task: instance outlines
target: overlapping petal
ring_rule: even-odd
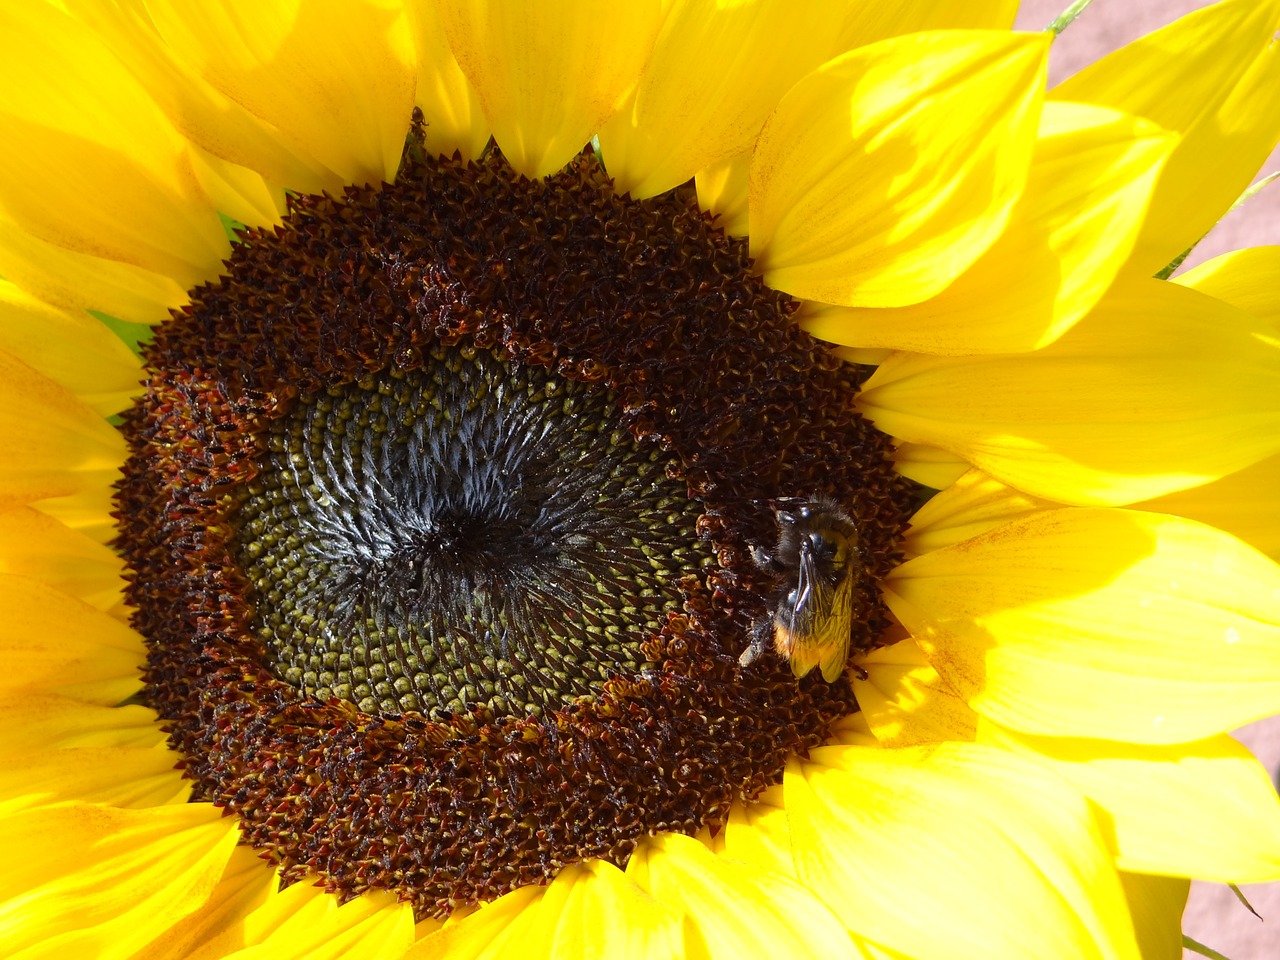
[[[1079,508],[1044,511],[1003,525],[979,536],[905,562],[883,584],[888,605],[925,650],[941,675],[979,714],[1026,733],[1160,744],[1200,739],[1271,714],[1280,695],[1280,570],[1274,562],[1218,530],[1179,518],[1136,511]]]
[[[1026,191],[1015,207],[1007,229],[981,257],[944,290],[922,303],[892,309],[824,308],[801,319],[801,325],[817,337],[836,343],[942,354],[996,353],[1035,349],[1053,341],[1097,303],[1128,259],[1158,174],[1177,140],[1148,122],[1094,106],[1055,102],[1045,104]]]
[[[1165,281],[1139,278],[1119,283],[1096,308],[1056,342],[1033,353],[949,358],[896,353],[868,380],[858,402],[879,428],[902,439],[948,449],[991,475],[1036,496],[1068,503],[1122,505],[1211,481],[1263,459],[1280,449],[1280,343],[1273,328],[1219,301]]]
[[[375,183],[393,179],[399,164],[415,94],[416,59],[403,9],[392,0],[219,0],[194,6],[163,0],[148,3],[148,11],[162,40],[187,67],[217,91],[272,128],[291,153],[310,158],[348,183]],[[206,142],[206,148],[219,155],[216,144]]]
[[[800,297],[845,305],[894,306],[918,302],[938,293],[995,242],[1025,184],[1039,116],[1047,37],[976,31],[939,31],[886,40],[832,60],[790,89],[764,127],[752,157],[750,187],[751,252],[768,285]]]
[[[1085,801],[1061,779],[1000,751],[969,744],[947,744],[899,750],[828,746],[790,764],[783,782],[799,874],[812,889],[827,891],[828,903],[849,929],[883,946],[917,959],[967,956],[1137,957],[1136,944],[1110,853]],[[992,910],[999,903],[1018,903],[1018,910]]]
[[[1095,102],[1148,118],[1179,134],[1181,142],[1163,171],[1130,266],[1136,274],[1154,275],[1199,240],[1243,190],[1280,138],[1280,48],[1272,42],[1280,22],[1280,4],[1273,0],[1232,0],[1207,6],[1098,60],[1052,90],[1052,98]]]
[[[553,4],[489,3],[479,0],[439,0],[439,14],[455,58],[477,93],[496,142],[513,168],[530,178],[554,173],[580,150],[621,105],[638,80],[663,20],[663,5],[657,0],[641,0],[621,5],[593,0],[567,0]]]
[[[1070,782],[1103,812],[1106,830],[1116,852],[1116,864],[1123,870],[1233,882],[1256,882],[1280,879],[1280,800],[1264,768],[1241,743],[1224,734],[1191,743],[1171,745],[1140,745],[1062,737],[1039,737],[1015,734],[988,722],[980,727],[979,741],[1039,761]]]
[[[28,809],[0,817],[0,840],[8,854],[0,865],[0,953],[31,958],[79,956],[126,957],[149,943],[208,899],[238,838],[234,822],[207,804],[179,804],[135,811],[80,802]]]
[[[187,288],[215,273],[230,249],[216,214],[197,179],[185,139],[175,130],[144,89],[91,30],[49,3],[6,5],[0,15],[0,120],[5,126],[7,147],[0,155],[0,205],[4,218],[34,237],[57,246],[127,264],[171,277]]]

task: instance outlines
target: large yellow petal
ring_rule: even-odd
[[[172,277],[186,288],[215,273],[230,249],[219,220],[195,177],[187,144],[136,80],[86,26],[46,3],[7,4],[0,8],[0,116],[6,132],[6,149],[0,152],[0,210],[21,229],[49,243],[96,256],[119,261]]]
[[[1280,567],[1222,531],[1176,517],[1127,510],[1080,508],[1046,511],[1007,524],[972,539],[907,561],[890,573],[883,586],[887,604],[927,652],[941,675],[982,715],[1022,732],[1159,744],[1200,739],[1274,713],[1280,698]]]
[[[1205,262],[1177,277],[1173,281],[1225,301],[1280,330],[1280,283],[1276,282],[1280,274],[1280,246],[1272,245],[1232,251]]]
[[[218,90],[199,74],[203,64],[186,62],[184,49],[171,46],[157,30],[152,13],[156,7],[145,0],[59,0],[68,10],[92,28],[184,136],[215,158],[300,192],[340,191],[343,179],[315,156],[299,155],[300,144],[287,144],[281,132]],[[242,222],[259,225],[267,221],[234,214],[229,208],[219,208]]]
[[[905,476],[930,488],[941,490],[953,484],[971,468],[964,459],[949,451],[927,444],[901,442],[896,445],[893,458],[896,469]]]
[[[455,911],[441,927],[418,939],[402,960],[488,960],[517,955],[520,950],[528,948],[528,935],[532,929],[545,934],[546,928],[536,907],[547,892],[545,887],[525,886],[514,890],[495,901],[479,905],[477,909]]]
[[[1181,141],[1162,174],[1132,260],[1133,271],[1147,275],[1155,274],[1199,239],[1211,227],[1247,185],[1280,136],[1280,52],[1271,41],[1280,22],[1280,4],[1274,0],[1230,0],[1197,11],[1093,63],[1051,91],[1053,98],[1096,102],[1148,118],[1181,135]]]
[[[54,518],[67,527],[101,544],[111,545],[117,533],[116,523],[111,513],[115,505],[114,496],[115,492],[106,477],[104,481],[70,496],[41,500],[32,504],[33,508]]]
[[[891,39],[847,53],[812,72],[786,94],[760,134],[752,160],[750,190],[751,253],[769,285],[803,298],[853,306],[898,306],[922,301],[940,292],[995,242],[1025,184],[1038,122],[1047,36],[971,31],[938,31]]]
[[[801,313],[800,325],[817,337],[836,343],[950,355],[1031,350],[1053,341],[1097,303],[1128,259],[1159,171],[1177,140],[1151,123],[1099,107],[1062,102],[1045,104],[1026,192],[1014,209],[1007,230],[974,264],[943,291],[923,303],[893,309],[827,308],[810,318]]]
[[[113,481],[124,458],[124,440],[105,420],[62,387],[0,349],[0,463],[0,506],[8,507],[52,497],[66,496]]]
[[[796,81],[834,54],[848,48],[835,47],[835,36],[851,5],[847,0],[749,0],[738,4],[688,3],[675,5],[662,28],[636,91],[598,135],[604,158],[617,189],[638,198],[652,196],[683,183],[700,170],[746,152],[780,98]]]
[[[1277,508],[1276,491],[1280,490],[1280,454],[1276,454],[1211,483],[1137,503],[1133,507],[1153,512],[1174,514],[1211,525],[1234,535],[1275,559],[1280,559],[1280,512]]]
[[[417,55],[416,103],[423,111],[425,121],[424,146],[428,153],[451,155],[458,150],[464,159],[476,159],[488,143],[490,131],[482,111],[477,93],[462,72],[448,44],[434,0],[417,0],[407,4],[406,9]]]
[[[401,5],[393,0],[216,0],[195,5],[166,0],[150,0],[146,6],[163,40],[192,71],[231,100],[273,128],[291,153],[315,160],[350,183],[375,183],[393,179],[400,161],[414,101],[417,59]],[[213,144],[205,144],[211,153],[223,155]]]
[[[1061,779],[1004,752],[971,744],[944,744],[936,747],[895,750],[829,746],[812,752],[811,761],[792,760],[783,782],[798,868],[807,885],[823,894],[849,930],[914,958],[997,957],[1137,957],[1134,936],[1109,850],[1085,801]]]
[[[182,780],[175,766],[178,758],[165,744],[150,748],[124,747],[94,747],[6,752],[5,763],[0,769],[0,797],[11,798],[0,803],[0,814],[30,807],[70,801],[101,803],[124,808],[146,808],[187,802],[191,789],[191,782]]]
[[[164,320],[172,308],[180,307],[189,301],[187,290],[171,277],[132,265],[68,249],[27,234],[23,229],[0,215],[0,275],[40,300],[70,311],[97,310],[127,321],[150,324]]]
[[[106,706],[51,693],[14,693],[7,690],[0,704],[0,756],[6,756],[11,752],[27,752],[87,748],[127,748],[150,749],[165,744],[167,737],[162,731],[154,711],[136,704],[124,706]]]
[[[991,475],[1036,496],[1069,503],[1118,504],[1134,502],[1213,480],[1257,461],[1280,449],[1280,344],[1273,329],[1222,302],[1169,282],[1139,278],[1119,282],[1095,309],[1056,342],[1034,353],[946,359],[895,353],[869,378],[858,400],[863,412],[881,429],[899,439],[946,448]]]
[[[247,945],[245,927],[249,916],[271,897],[278,883],[277,872],[264,862],[260,852],[248,846],[236,846],[210,896],[197,908],[137,953],[131,960],[225,960]]]
[[[527,177],[540,177],[555,172],[572,158],[620,107],[639,78],[664,17],[661,0],[635,0],[624,5],[601,0],[549,0],[535,4],[516,0],[438,0],[440,17],[455,57],[477,92],[498,146],[512,166]]]
[[[1071,783],[1103,812],[1103,820],[1121,870],[1193,877],[1224,882],[1260,882],[1280,879],[1280,799],[1266,771],[1247,749],[1227,734],[1178,745],[1136,745],[1097,740],[1019,735],[986,721],[979,729],[979,741],[1044,764]]]
[[[208,804],[181,804],[141,810],[126,810],[87,804],[66,804],[23,811],[0,818],[0,843],[7,854],[0,863],[0,953],[8,957],[41,958],[89,957],[126,958],[200,906],[210,895],[236,843],[235,823]]]
[[[1133,920],[1143,960],[1183,960],[1182,917],[1190,887],[1189,879],[1137,874],[1121,871],[1120,876]]]
[[[756,869],[739,862],[714,855],[694,838],[664,833],[642,842],[628,863],[625,874],[663,903],[674,905],[685,913],[686,957],[737,960],[748,955],[783,957],[842,956],[850,953],[850,936],[827,907],[800,884],[782,875]]]
[[[41,372],[77,396],[96,412],[104,415],[115,413],[127,406],[141,379],[141,363],[131,350],[102,323],[86,313],[64,311],[39,300],[8,281],[0,280],[0,347]]]
[[[910,555],[920,555],[978,535],[1014,519],[1058,506],[1023,493],[996,480],[977,470],[970,470],[952,485],[932,497],[916,512],[903,539],[904,550]]]
[[[343,904],[334,895],[324,892],[319,882],[303,880],[273,894],[243,919],[243,940],[252,947],[235,956],[248,960],[272,960],[283,957],[296,957],[311,960],[376,960],[403,956],[414,940],[412,908],[387,891],[368,892]],[[260,869],[270,872],[264,864]]]
[[[119,621],[49,586],[18,576],[0,574],[0,608],[6,612],[0,624],[0,648],[6,668],[0,675],[0,690],[7,694],[19,692],[42,693],[58,692],[94,703],[109,705],[120,703],[141,687],[140,671],[145,655],[141,637]]]
[[[78,598],[100,610],[110,610],[122,601],[123,563],[114,551],[81,533],[74,531],[36,509],[21,507],[0,512],[0,574],[17,574],[40,581]]]

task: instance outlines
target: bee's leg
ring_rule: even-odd
[[[772,618],[764,618],[756,624],[752,631],[750,645],[744,650],[739,659],[740,667],[745,668],[759,658],[768,644],[772,633]]]
[[[781,566],[770,550],[760,545],[752,545],[750,548],[752,559],[756,566],[763,571],[771,573],[777,573],[781,571]]]

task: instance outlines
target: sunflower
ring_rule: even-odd
[[[6,956],[217,957],[729,956],[1176,956],[1188,877],[1247,883],[1280,878],[1280,805],[1260,765],[1225,732],[1280,708],[1280,577],[1271,484],[1280,458],[1280,375],[1274,250],[1240,251],[1170,281],[1159,277],[1221,216],[1280,138],[1276,0],[1226,0],[1107,57],[1046,94],[1047,35],[1009,32],[1017,3],[590,3],[65,0],[0,10],[0,101],[10,145],[0,158],[4,499],[0,530],[5,598],[2,950]]]

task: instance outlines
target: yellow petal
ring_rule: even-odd
[[[246,945],[245,927],[246,919],[271,896],[277,884],[277,874],[263,860],[260,852],[247,846],[236,846],[210,896],[199,907],[137,953],[131,960],[223,960]]]
[[[28,810],[0,818],[0,842],[7,853],[0,865],[0,953],[28,957],[127,957],[199,907],[209,897],[237,840],[235,822],[207,804],[181,804],[141,810],[126,810],[87,804],[67,804]]]
[[[1096,102],[1142,116],[1180,134],[1181,141],[1162,174],[1132,260],[1133,272],[1144,275],[1155,274],[1204,235],[1247,185],[1280,136],[1280,54],[1271,42],[1280,21],[1280,4],[1272,0],[1235,0],[1208,6],[1093,63],[1057,87],[1050,95],[1056,99]]]
[[[1208,484],[1137,503],[1133,507],[1153,512],[1174,514],[1211,525],[1232,534],[1275,559],[1280,559],[1280,510],[1276,510],[1276,491],[1280,489],[1280,453]]]
[[[273,894],[243,919],[244,940],[256,948],[245,953],[246,958],[306,957],[310,960],[374,960],[403,956],[414,940],[412,908],[387,891],[368,892],[341,905],[337,897],[324,891],[318,881],[303,880]]]
[[[896,469],[905,476],[925,486],[938,490],[944,489],[954,483],[970,469],[969,464],[955,454],[931,445],[904,442],[897,444],[893,458]]]
[[[117,747],[92,747],[6,753],[6,764],[0,768],[0,797],[9,798],[0,805],[0,812],[8,813],[18,809],[69,801],[106,804],[126,808],[146,808],[187,802],[191,789],[190,781],[183,781],[175,766],[179,758],[163,744],[153,748]]]
[[[598,135],[604,158],[617,190],[639,198],[652,196],[683,183],[701,169],[746,153],[781,96],[799,79],[834,54],[847,50],[834,46],[835,34],[846,14],[847,3],[828,0],[750,0],[732,5],[689,3],[674,6],[664,24],[634,94]]]
[[[1183,960],[1182,917],[1190,887],[1189,879],[1143,875],[1121,871],[1120,876],[1133,920],[1143,960]]]
[[[46,375],[82,400],[96,412],[105,415],[115,413],[127,406],[141,379],[141,363],[129,348],[102,323],[86,313],[65,311],[44,303],[8,281],[0,280],[0,347]]]
[[[886,40],[830,61],[790,89],[762,131],[752,159],[750,190],[751,253],[769,285],[800,297],[853,306],[899,306],[935,296],[997,239],[1026,180],[1038,120],[1048,39],[1044,36],[989,32],[939,31]]]
[[[119,621],[55,589],[23,577],[0,575],[0,607],[6,614],[0,624],[0,648],[6,668],[0,675],[0,687],[6,694],[19,692],[44,693],[58,692],[103,705],[118,704],[141,688],[140,674],[145,655],[141,637]]]
[[[0,214],[0,274],[40,300],[70,311],[97,310],[127,321],[150,324],[165,320],[171,308],[179,307],[189,301],[186,289],[170,277],[129,264],[90,255],[46,242],[30,235]]]
[[[167,739],[153,710],[134,704],[120,707],[99,705],[59,695],[44,693],[7,693],[0,704],[0,757],[15,752],[66,750],[81,748],[134,748],[148,750],[165,745]]]
[[[418,939],[402,960],[484,960],[515,955],[517,944],[527,948],[528,941],[522,939],[532,927],[537,905],[545,894],[546,888],[525,885],[494,901],[482,905],[471,913],[454,912],[442,927]]]
[[[692,838],[664,833],[641,842],[627,866],[626,875],[663,903],[672,904],[685,913],[685,933],[688,951],[692,956],[729,959],[747,956],[796,957],[842,956],[850,952],[850,936],[822,902],[800,885],[782,875],[764,871],[714,855]]]
[[[100,0],[60,0],[61,4],[94,31],[162,109],[176,129],[210,155],[256,173],[272,183],[303,192],[340,191],[343,179],[314,156],[301,155],[284,142],[280,131],[219,91],[198,74],[202,64],[185,61],[185,51],[171,46],[157,30],[152,15],[159,8],[137,0],[119,4]],[[235,217],[245,223],[257,222],[243,217]]]
[[[946,29],[988,29],[999,30],[1012,28],[1018,8],[1018,0],[986,0],[976,3],[971,0],[896,0],[892,3],[856,3],[848,9],[838,42],[840,49],[849,49],[892,37],[923,31]]]
[[[375,183],[393,179],[399,164],[414,102],[416,59],[402,8],[391,0],[221,0],[194,5],[166,0],[150,0],[146,6],[163,41],[203,80],[276,130],[289,151],[324,165],[349,183]],[[206,143],[211,153],[223,154]]]
[[[102,481],[70,496],[41,500],[32,504],[33,508],[57,520],[70,529],[82,534],[98,543],[110,545],[117,534],[116,522],[110,513],[115,507],[114,490],[110,484],[114,478],[103,477]]]
[[[907,561],[890,573],[882,588],[888,605],[926,651],[935,667],[978,713],[1015,730],[1049,736],[1072,736],[1158,744],[1200,739],[1273,713],[1280,698],[1279,568],[1267,558],[1219,530],[1178,518],[1129,510],[1080,508],[1039,512],[963,542]]]
[[[1233,251],[1207,261],[1175,278],[1176,282],[1225,301],[1280,330],[1280,284],[1275,280],[1280,274],[1280,246],[1262,246]]]
[[[0,512],[0,574],[17,574],[48,584],[103,611],[110,610],[121,602],[123,565],[118,555],[105,546],[67,527],[38,510],[24,507]]]
[[[287,209],[284,189],[270,187],[259,174],[254,171],[216,156],[192,144],[191,152],[195,173],[202,187],[220,213],[240,223],[261,228],[273,227],[281,223],[281,218]]]
[[[1003,752],[970,744],[944,744],[936,747],[895,750],[832,746],[813,751],[810,763],[793,759],[785,774],[784,789],[793,827],[796,863],[808,887],[822,891],[847,928],[885,947],[913,957],[1137,957],[1133,934],[1111,856],[1085,801],[1058,778]]]
[[[216,273],[230,249],[218,219],[196,179],[185,142],[138,83],[90,31],[47,3],[6,5],[0,15],[0,115],[5,125],[8,148],[0,153],[0,209],[23,230],[49,243],[156,271],[189,286]]]
[[[1119,869],[1139,872],[1186,876],[1225,882],[1260,882],[1280,879],[1280,799],[1266,771],[1245,747],[1226,734],[1190,743],[1171,745],[1131,745],[1112,741],[1020,735],[987,722],[980,729],[979,742],[997,746],[1043,764],[1068,781],[1102,810]]]
[[[855,681],[854,690],[863,716],[879,743],[886,747],[901,747],[952,740],[968,741],[973,739],[977,725],[977,717],[964,701],[940,676],[914,641],[909,639],[875,650],[859,662],[869,675],[866,681]]]
[[[723,831],[724,843],[723,856],[749,864],[761,870],[773,872],[798,880],[792,855],[791,835],[787,812],[784,806],[781,785],[776,783],[750,803],[734,803]]]
[[[511,165],[527,177],[540,177],[555,172],[577,154],[601,126],[619,109],[640,76],[662,21],[663,12],[660,0],[640,0],[623,4],[594,0],[569,0],[532,4],[512,0],[494,5],[486,0],[438,0],[443,28],[459,65],[476,90],[496,142]]]
[[[100,484],[112,483],[124,458],[124,443],[119,433],[100,416],[59,385],[8,354],[0,350],[0,453],[4,467],[0,475],[0,507],[14,506],[46,498],[70,495]]]
[[[716,225],[729,235],[740,237],[747,236],[749,232],[749,211],[748,194],[750,155],[745,153],[731,159],[712,165],[696,173],[695,182],[699,204],[703,209],[716,215]]]
[[[819,338],[838,343],[949,355],[1025,351],[1051,343],[1098,302],[1127,260],[1160,169],[1177,140],[1148,122],[1098,107],[1071,103],[1046,103],[1025,193],[1013,211],[1007,230],[972,266],[939,294],[922,303],[893,309],[829,308],[807,319],[802,312],[800,325]]]
[[[424,147],[429,154],[451,155],[458,150],[464,159],[478,158],[491,136],[475,90],[463,74],[448,45],[434,0],[420,0],[405,5],[417,55],[418,71],[415,102],[423,111],[425,121]]]
[[[1117,504],[1134,502],[1213,480],[1255,462],[1280,449],[1280,345],[1272,328],[1223,303],[1164,280],[1137,278],[1119,284],[1096,308],[1056,342],[1034,353],[962,358],[939,358],[895,353],[865,384],[858,404],[880,429],[900,439],[946,448],[992,476],[1034,495],[1067,503]]]
[[[983,533],[1011,520],[1057,506],[1047,501],[1032,497],[989,477],[980,471],[970,470],[953,484],[935,495],[916,512],[903,539],[903,546],[908,555],[921,555]]]

